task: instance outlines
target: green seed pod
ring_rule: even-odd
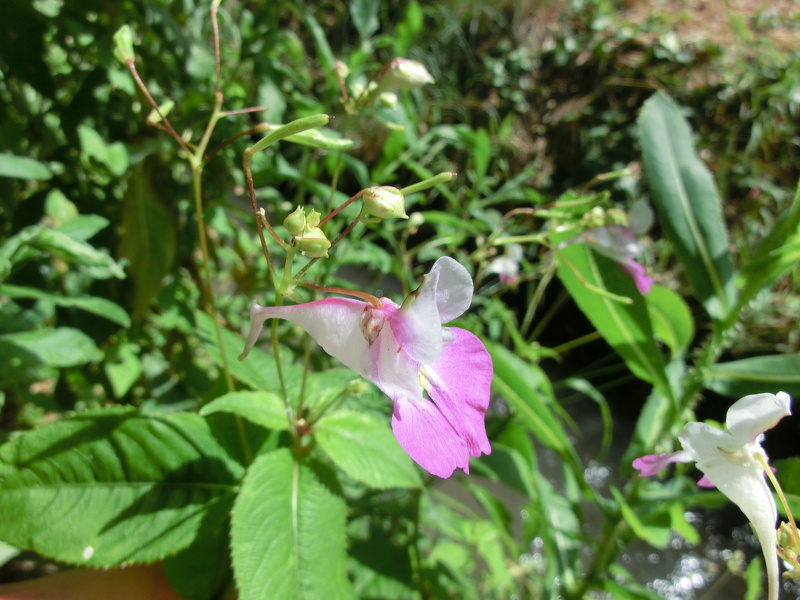
[[[296,238],[298,246],[305,257],[312,258],[319,258],[328,257],[327,250],[331,247],[331,243],[327,238],[320,228],[316,227],[310,228],[307,227],[302,236]]]
[[[305,207],[299,206],[289,215],[284,219],[283,224],[285,227],[293,237],[301,235],[306,225],[306,220],[304,208]]]
[[[408,217],[405,211],[404,194],[397,188],[390,186],[376,186],[368,188],[363,197],[364,206],[366,211],[373,216],[381,218],[400,218],[407,219]]]

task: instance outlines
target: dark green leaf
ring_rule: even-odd
[[[352,595],[345,573],[346,537],[345,533],[346,505],[342,499],[334,495],[318,481],[310,468],[295,461],[288,450],[282,449],[259,457],[249,468],[232,513],[232,559],[241,600],[338,600]]]
[[[188,413],[163,417],[144,417],[132,410],[115,408],[78,414],[21,435],[0,447],[0,513],[14,517],[0,520],[0,538],[18,546],[67,563],[98,566],[155,561],[189,546],[197,537],[206,522],[218,522],[230,509],[243,468],[224,452],[202,418]]]
[[[321,419],[315,429],[317,441],[322,449],[329,455],[333,462],[350,476],[368,486],[376,488],[409,487],[419,487],[421,483],[420,477],[410,457],[401,449],[388,426],[375,420],[367,415],[348,411],[339,411]]]
[[[643,152],[644,170],[662,226],[667,236],[675,247],[676,253],[698,298],[713,319],[722,320],[728,316],[735,303],[736,291],[727,235],[723,219],[719,194],[711,173],[697,155],[692,142],[692,132],[680,109],[666,94],[659,92],[647,101],[638,120],[640,142]]]
[[[166,207],[166,202],[150,181],[147,167],[148,161],[136,166],[127,179],[128,187],[122,202],[121,233],[118,254],[129,261],[129,272],[134,282],[132,303],[133,307],[133,315],[138,316],[146,312],[152,300],[162,287],[163,277],[171,271],[176,247],[175,231],[171,213]]]

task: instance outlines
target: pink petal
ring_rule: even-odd
[[[273,318],[285,319],[298,325],[308,332],[312,337],[327,353],[365,377],[370,378],[372,374],[369,344],[361,329],[361,316],[368,304],[359,300],[337,297],[302,304],[277,307],[263,307],[254,302],[251,306],[251,331],[242,357],[246,355],[257,341],[265,320]]]
[[[456,468],[461,468],[468,473],[470,453],[465,442],[459,436],[444,416],[432,402],[424,399],[413,400],[402,397],[395,400],[392,421],[392,428],[395,436],[401,446],[418,464],[431,473],[442,478],[450,477]]]
[[[634,260],[633,258],[628,258],[624,263],[620,262],[617,263],[623,271],[632,277],[640,294],[645,295],[649,293],[653,283],[653,279],[646,272],[645,268]]]
[[[484,420],[490,399],[490,389],[493,371],[491,358],[480,340],[470,332],[459,328],[448,328],[454,336],[454,341],[444,348],[440,357],[435,363],[422,368],[422,373],[430,384],[429,395],[461,439],[465,442],[471,455],[477,457],[483,453],[489,454],[491,449],[486,433]]]
[[[703,475],[700,480],[698,480],[697,484],[699,487],[708,488],[714,488],[716,487],[706,475]]]
[[[677,452],[654,455],[648,455],[635,459],[632,464],[634,468],[640,471],[639,476],[644,477],[656,475],[670,464],[676,462],[686,462],[690,459],[684,451],[677,451]]]

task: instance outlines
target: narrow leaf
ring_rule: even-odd
[[[720,394],[732,397],[740,397],[748,394],[783,391],[793,395],[800,394],[800,354],[784,354],[780,355],[761,356],[715,364],[705,372],[704,386]]]
[[[638,120],[640,142],[643,152],[644,170],[661,223],[667,236],[675,247],[676,253],[698,298],[713,319],[722,320],[728,316],[735,302],[736,291],[726,229],[723,221],[720,197],[711,173],[697,155],[693,146],[691,128],[681,114],[680,108],[665,94],[657,93],[646,102]]]
[[[375,420],[367,415],[348,411],[338,411],[320,420],[316,427],[316,439],[322,449],[328,454],[335,464],[356,480],[374,488],[415,487],[421,486],[420,477],[409,456],[401,449],[388,426]]]
[[[232,550],[233,564],[241,600],[336,600],[350,597],[345,572],[346,539],[345,522],[347,509],[344,501],[324,487],[309,468],[295,461],[288,450],[282,449],[259,457],[249,468],[232,513]]]
[[[69,297],[51,293],[35,288],[12,285],[0,285],[0,296],[6,296],[12,298],[27,298],[51,301],[58,306],[70,308],[77,308],[106,318],[124,327],[130,326],[130,318],[123,308],[111,301],[104,298],[87,296]]]
[[[666,376],[664,359],[654,339],[654,333],[644,298],[637,290],[633,280],[627,275],[611,260],[594,252],[582,244],[571,244],[558,252],[558,276],[576,303],[609,345],[614,348],[634,375],[650,383],[667,397],[671,397],[671,390]],[[611,295],[629,299],[628,304],[615,300]]]
[[[694,338],[694,321],[689,308],[681,296],[668,288],[655,284],[645,298],[655,337],[666,345],[670,350],[673,358],[683,354],[688,348]]]
[[[10,543],[65,562],[97,567],[158,560],[191,545],[208,522],[218,522],[230,509],[243,468],[228,457],[202,418],[187,413],[163,417],[145,417],[132,410],[116,408],[78,414],[25,433],[0,447],[0,514],[15,516],[10,519],[0,519],[0,537]]]

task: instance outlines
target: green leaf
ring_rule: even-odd
[[[362,40],[367,39],[379,29],[378,10],[380,6],[379,0],[350,0],[349,5],[349,10],[352,21]]]
[[[0,153],[0,177],[4,177],[31,180],[49,180],[53,175],[49,168],[42,163],[32,158],[17,156],[9,154]]]
[[[535,492],[532,486],[531,479],[532,464],[527,461],[520,452],[493,441],[491,454],[483,456],[475,462],[471,469],[474,473],[502,483],[510,488],[531,498],[535,496]]]
[[[54,294],[35,288],[12,285],[0,285],[0,296],[6,296],[12,298],[30,298],[52,302],[58,306],[70,308],[77,308],[108,319],[124,327],[130,327],[130,318],[123,308],[111,301],[104,298],[87,296],[70,297]]]
[[[232,513],[232,551],[233,565],[241,600],[317,600],[322,598],[333,600],[352,597],[345,571],[346,541],[345,523],[347,508],[343,500],[324,487],[308,467],[295,461],[288,450],[282,449],[257,458],[249,468]]]
[[[241,336],[221,327],[222,346],[231,375],[236,379],[257,390],[280,393],[280,382],[274,356],[254,347],[243,361],[237,359],[244,349],[245,341]],[[205,313],[195,312],[199,335],[207,352],[218,365],[223,366],[222,351],[219,344],[213,319]],[[285,360],[282,366],[290,397],[294,397],[302,384],[302,368],[289,360]],[[287,359],[288,352],[282,348],[282,358]]]
[[[720,394],[732,397],[741,397],[749,394],[784,391],[792,395],[800,394],[800,354],[784,354],[778,355],[762,356],[715,364],[705,371],[704,386]]]
[[[164,276],[171,271],[176,249],[176,235],[171,212],[166,207],[166,202],[149,179],[148,165],[154,159],[149,159],[135,167],[127,179],[128,186],[122,202],[121,233],[118,253],[129,261],[129,272],[134,282],[132,303],[134,316],[139,316],[147,312],[150,302],[161,289]]]
[[[572,446],[562,426],[550,406],[553,402],[553,394],[548,378],[538,366],[530,365],[499,344],[487,342],[486,346],[492,358],[494,369],[493,386],[496,392],[505,398],[518,416],[536,438],[548,447],[557,451],[563,455],[572,453]]]
[[[321,448],[327,453],[333,462],[350,476],[368,486],[375,488],[420,487],[422,482],[412,460],[398,444],[389,427],[365,414],[342,410],[324,417],[318,423],[315,428],[316,439]]]
[[[744,307],[761,289],[774,283],[780,275],[800,261],[800,184],[799,182],[791,205],[780,217],[742,269],[737,283],[740,291],[739,307]]]
[[[787,499],[791,511],[796,519],[800,512],[800,458],[795,457],[778,460],[771,462],[771,466],[776,469],[775,475]],[[780,501],[777,504],[780,514],[785,517],[785,510]]]
[[[577,243],[566,246],[558,252],[558,276],[579,307],[610,346],[614,348],[634,375],[650,383],[665,396],[671,397],[671,390],[666,376],[664,359],[654,339],[654,334],[645,299],[638,291],[632,279],[627,275],[611,260],[594,252],[582,244]],[[611,295],[629,299],[627,303],[614,299]]]
[[[253,391],[241,391],[239,392],[231,392],[212,401],[204,406],[199,412],[200,416],[206,416],[218,412],[224,412],[236,414],[258,425],[275,430],[287,430],[289,426],[288,416],[283,402],[277,394],[271,392]]]
[[[77,129],[82,151],[87,156],[97,161],[105,166],[114,176],[119,177],[125,174],[129,165],[129,158],[127,150],[123,143],[119,142],[107,144],[96,130],[90,127],[83,125],[79,125]]]
[[[682,355],[688,348],[694,337],[694,321],[689,308],[681,296],[668,288],[655,284],[645,298],[655,337],[663,342],[670,350],[673,358]]]
[[[669,541],[671,533],[670,524],[666,519],[663,525],[651,525],[643,523],[625,500],[623,496],[616,487],[611,486],[610,490],[618,504],[622,517],[637,537],[645,541],[656,548],[665,548]]]
[[[0,378],[9,381],[41,378],[46,376],[39,370],[43,368],[65,368],[100,361],[104,355],[97,347],[93,340],[81,331],[73,328],[56,328],[7,334],[0,337]]]
[[[81,413],[25,433],[0,447],[0,513],[14,518],[0,520],[0,539],[63,562],[98,567],[157,560],[189,546],[208,524],[218,523],[231,508],[236,486],[243,473],[242,467],[227,456],[202,418],[188,413],[161,417],[145,417],[130,409],[115,408]]]
[[[106,360],[103,364],[103,368],[112,388],[114,394],[117,399],[124,397],[142,373],[143,369],[140,358],[141,348],[138,344],[127,343],[108,350]]]
[[[727,234],[723,219],[719,194],[711,173],[697,155],[693,146],[691,130],[680,109],[666,94],[659,92],[646,102],[638,120],[640,142],[643,152],[644,171],[665,233],[675,247],[676,253],[698,298],[713,319],[722,320],[729,316],[735,302],[736,290]]]

